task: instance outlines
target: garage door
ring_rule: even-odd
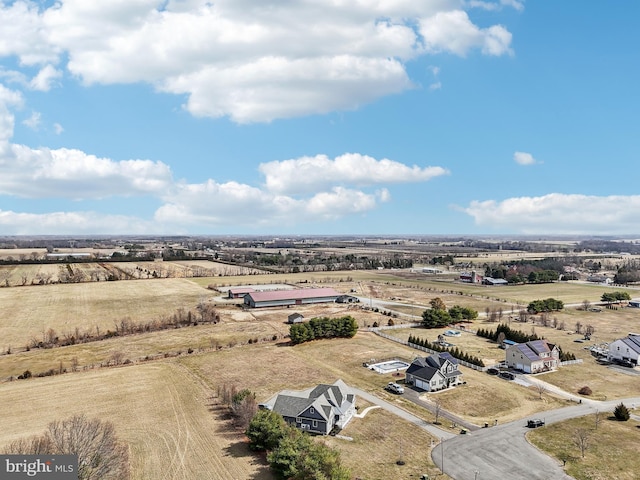
[[[426,391],[429,391],[429,383],[418,379],[415,379],[415,386]]]

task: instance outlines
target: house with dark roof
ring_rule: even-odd
[[[332,384],[323,384],[300,391],[285,390],[280,392],[262,405],[282,415],[285,421],[291,425],[303,431],[317,434],[328,435],[334,428],[343,429],[355,414],[356,396],[341,379]]]
[[[421,357],[415,359],[405,372],[405,383],[426,391],[435,391],[440,390],[454,386],[462,382],[462,374],[458,367],[458,361],[446,351],[423,358]]]
[[[514,344],[507,347],[505,353],[507,366],[528,373],[539,373],[556,369],[559,365],[559,349],[553,344],[549,343],[545,340],[535,340],[530,342]]]
[[[630,362],[635,365],[638,365],[638,361],[640,356],[640,334],[634,333],[630,333],[627,337],[613,341],[609,345],[608,359],[611,361],[626,362]]]

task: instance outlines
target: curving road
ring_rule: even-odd
[[[525,435],[528,430],[525,420],[518,420],[500,426],[482,429],[441,442],[432,450],[432,458],[438,467],[455,480],[490,480],[507,478],[511,480],[565,480],[573,478],[564,473],[559,463],[527,442]],[[602,402],[590,401],[572,406],[540,413],[539,417],[549,424],[594,413],[598,410],[602,412],[611,412],[620,401],[628,405],[640,404],[640,397]]]

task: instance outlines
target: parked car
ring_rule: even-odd
[[[514,373],[506,371],[503,371],[498,375],[502,378],[508,380],[515,380],[516,376]]]
[[[543,420],[539,419],[531,419],[527,421],[527,427],[530,428],[536,428],[541,427],[545,425],[545,423]]]
[[[487,374],[492,375],[497,375],[501,372],[496,368],[488,368],[486,371]]]
[[[403,394],[404,392],[404,388],[400,385],[394,382],[389,382],[385,388],[387,390],[393,393],[399,394]]]

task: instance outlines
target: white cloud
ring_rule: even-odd
[[[530,165],[541,164],[542,162],[537,160],[529,153],[516,151],[513,157],[514,161],[520,165],[526,166]]]
[[[485,54],[497,56],[512,53],[510,46],[512,35],[505,27],[497,25],[482,29],[471,22],[466,12],[458,10],[452,11],[440,12],[432,17],[420,20],[420,31],[423,36],[426,50],[431,53],[447,52],[462,56],[466,56],[472,49],[478,48]]]
[[[54,123],[53,125],[54,131],[56,135],[60,135],[62,132],[63,134],[64,128],[58,123]]]
[[[377,160],[369,156],[353,153],[348,153],[331,159],[324,155],[264,163],[259,166],[260,171],[265,175],[267,189],[274,192],[285,193],[317,192],[330,186],[338,186],[346,184],[360,186],[427,181],[435,177],[447,174],[447,170],[441,167],[426,167],[422,168],[415,165],[411,167],[395,161],[387,159]]]
[[[302,223],[331,220],[355,214],[361,214],[374,209],[378,204],[389,200],[389,193],[384,189],[374,194],[370,194],[357,190],[339,187],[302,198],[277,194],[246,185],[233,182],[222,184],[210,180],[203,184],[179,186],[164,197],[167,203],[156,211],[155,218],[159,223],[167,225],[211,227],[219,226],[272,227],[280,227]]]
[[[0,157],[0,194],[31,198],[44,198],[49,197],[79,199],[95,199],[118,196],[157,194],[167,188],[171,182],[171,173],[169,167],[161,162],[155,162],[148,160],[137,160],[115,161],[86,154],[82,151],[71,149],[32,149],[26,146],[13,144]]]
[[[496,11],[501,9],[506,6],[511,7],[518,11],[524,10],[524,1],[518,0],[501,0],[497,3],[483,0],[469,0],[464,2],[465,5],[470,8],[478,8],[489,11]]]
[[[26,126],[30,128],[30,129],[37,130],[40,124],[41,120],[41,114],[38,112],[33,112],[31,116],[23,121],[22,123]]]
[[[525,234],[598,234],[604,235],[630,233],[634,231],[637,213],[640,208],[640,196],[592,196],[577,194],[552,193],[544,196],[511,198],[501,201],[492,200],[471,202],[463,211],[474,218],[476,225],[491,228],[499,231],[518,232]]]
[[[30,88],[34,90],[43,91],[49,91],[54,83],[57,79],[62,77],[62,72],[49,64],[42,68],[35,77],[31,80],[30,84]]]
[[[0,84],[0,156],[4,149],[8,148],[8,141],[13,136],[15,119],[10,107],[20,107],[23,102],[23,97],[19,92],[9,89]]]
[[[18,56],[21,65],[44,66],[32,82],[31,87],[47,91],[62,74],[54,65],[65,61],[69,71],[86,84],[150,83],[160,91],[187,96],[186,108],[194,115],[215,117],[228,116],[237,122],[248,123],[354,108],[378,98],[412,88],[405,66],[407,61],[428,53],[444,51],[465,55],[475,48],[488,55],[501,55],[510,52],[511,35],[503,26],[495,25],[484,29],[474,25],[460,8],[465,4],[459,0],[380,0],[283,2],[278,0],[222,0],[218,1],[112,0],[105,3],[80,0],[62,0],[47,7],[24,0],[0,6],[0,23],[9,26],[0,32],[0,56]],[[516,5],[516,0],[502,0]]]
[[[432,91],[436,90],[440,90],[442,86],[441,82],[436,82],[429,85],[429,90],[433,90]]]
[[[107,215],[97,212],[57,212],[42,214],[23,213],[0,210],[0,230],[7,235],[50,235],[53,231],[57,234],[115,234],[120,233],[124,234],[135,233],[143,234],[156,233],[163,233],[162,227],[152,222],[147,222],[139,218],[119,215]]]

